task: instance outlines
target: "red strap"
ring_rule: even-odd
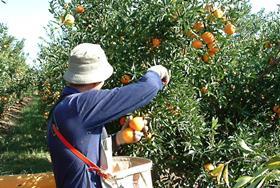
[[[80,159],[86,164],[90,167],[89,168],[88,170],[92,171],[96,171],[97,174],[102,177],[106,179],[107,179],[111,176],[101,171],[103,170],[99,167],[83,154],[70,144],[59,131],[54,123],[53,125],[52,123],[52,128],[54,132],[64,145],[75,155]]]

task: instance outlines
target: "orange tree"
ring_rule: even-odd
[[[8,34],[8,28],[4,25],[0,23],[0,81],[1,79],[0,88],[0,116],[3,111],[4,107],[10,105],[16,101],[22,98],[24,93],[28,90],[32,80],[31,75],[32,72],[25,62],[25,58],[23,50],[23,41],[19,41],[14,37]]]
[[[40,90],[46,109],[52,105],[57,98],[64,84],[62,78],[63,73],[66,69],[68,54],[74,46],[82,42],[99,43],[105,50],[109,60],[115,70],[113,76],[106,84],[107,88],[118,87],[135,81],[152,65],[161,64],[172,70],[172,79],[170,85],[162,91],[153,103],[133,114],[143,116],[149,121],[149,125],[152,136],[148,139],[144,139],[138,144],[123,147],[118,154],[123,155],[136,155],[152,159],[154,163],[153,177],[155,186],[162,187],[180,186],[185,187],[197,186],[202,187],[209,186],[213,187],[217,184],[232,185],[239,176],[253,173],[262,162],[268,161],[270,157],[279,153],[279,81],[279,41],[279,14],[273,13],[266,15],[262,13],[250,14],[250,6],[248,1],[228,0],[223,0],[218,3],[213,1],[194,1],[188,2],[180,0],[142,1],[114,1],[110,0],[84,1],[72,0],[70,4],[62,0],[51,0],[50,5],[50,11],[56,20],[50,24],[48,30],[51,40],[42,44],[40,56],[41,65]],[[276,178],[268,178],[263,183],[274,185]],[[118,129],[118,122],[113,122],[109,129]]]

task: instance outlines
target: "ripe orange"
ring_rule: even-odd
[[[224,32],[229,35],[231,35],[235,33],[235,26],[233,24],[229,23],[227,23],[224,28]]]
[[[280,114],[280,105],[275,105],[273,108],[273,112],[278,113],[276,114]]]
[[[268,41],[266,43],[265,41],[264,47],[267,48],[272,48],[272,44]]]
[[[202,31],[200,30],[204,29],[204,25],[203,22],[197,21],[199,22],[197,22],[193,25],[193,29],[197,31]]]
[[[122,127],[126,122],[126,117],[124,116],[119,119],[119,123]]]
[[[203,43],[199,40],[196,40],[192,42],[192,47],[195,47],[193,48],[199,49],[203,47]]]
[[[125,128],[121,133],[121,135],[124,141],[129,144],[129,143],[133,143],[134,139],[134,134],[133,130],[129,127],[127,128]]]
[[[214,57],[215,55],[215,53],[210,51],[208,51],[209,58],[210,57]]]
[[[203,166],[206,172],[207,171],[208,172],[214,170],[215,168],[212,163],[205,163],[207,164],[203,164],[205,165]]]
[[[212,43],[208,43],[207,45],[208,49],[215,48],[216,47],[216,43],[214,42]]]
[[[209,48],[208,52],[210,52],[214,54],[216,54],[219,50],[219,48],[214,48],[216,47],[212,48]]]
[[[122,84],[129,84],[127,83],[131,82],[132,78],[132,76],[128,74],[124,74],[121,78],[121,80],[120,80]]]
[[[208,88],[204,86],[204,88],[203,86],[200,90],[202,94],[206,94],[208,92]]]
[[[214,43],[215,39],[214,35],[210,32],[206,32],[202,34],[201,37],[204,41],[206,44]]]
[[[213,15],[217,18],[222,18],[224,13],[222,13],[224,12],[219,9],[216,9],[213,13]]]
[[[75,19],[73,15],[69,14],[66,15],[66,16],[61,19],[63,19],[63,23],[67,26],[71,26],[75,23]]]
[[[202,57],[202,60],[206,63],[208,63],[209,59],[209,55],[208,54],[204,54]]]
[[[161,43],[161,40],[158,38],[153,38],[152,41],[152,46],[155,48],[159,47]]]
[[[75,10],[76,10],[76,13],[81,14],[85,12],[85,8],[81,5],[78,5]]]
[[[137,131],[141,131],[144,127],[145,125],[143,117],[135,117],[129,121],[129,127],[134,130]]]

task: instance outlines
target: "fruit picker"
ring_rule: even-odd
[[[110,177],[104,171],[102,164],[104,163],[101,154],[104,149],[103,140],[110,138],[113,147],[118,147],[123,144],[129,144],[138,142],[144,134],[137,130],[132,130],[133,140],[128,140],[124,136],[125,127],[112,136],[107,136],[105,125],[110,122],[117,119],[142,107],[150,102],[164,86],[168,84],[170,77],[167,69],[160,65],[151,66],[144,75],[136,82],[124,86],[111,89],[102,89],[104,82],[113,74],[113,68],[108,62],[104,51],[98,44],[83,43],[78,45],[71,51],[68,62],[68,68],[63,77],[67,84],[63,90],[60,98],[51,111],[48,123],[47,141],[50,154],[57,187],[73,188],[77,187],[81,188],[86,187],[101,187],[101,179]]]

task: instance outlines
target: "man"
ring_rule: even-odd
[[[51,156],[56,183],[59,188],[66,188],[101,187],[100,177],[98,173],[89,170],[89,166],[72,152],[61,139],[58,134],[60,134],[76,149],[98,166],[100,166],[101,138],[105,124],[137,109],[147,104],[157,95],[158,91],[162,89],[164,84],[168,84],[170,77],[166,68],[159,65],[151,67],[143,77],[137,82],[118,88],[101,90],[105,80],[111,76],[113,72],[113,68],[107,61],[106,55],[99,45],[87,43],[83,43],[75,47],[71,52],[69,60],[69,66],[63,77],[68,84],[62,92],[61,99],[55,107],[51,114],[51,117],[48,124],[48,145]],[[122,137],[121,131],[111,138],[115,145],[127,144]],[[135,132],[134,142],[140,141],[141,137],[140,132]],[[56,129],[59,133],[55,132]]]

